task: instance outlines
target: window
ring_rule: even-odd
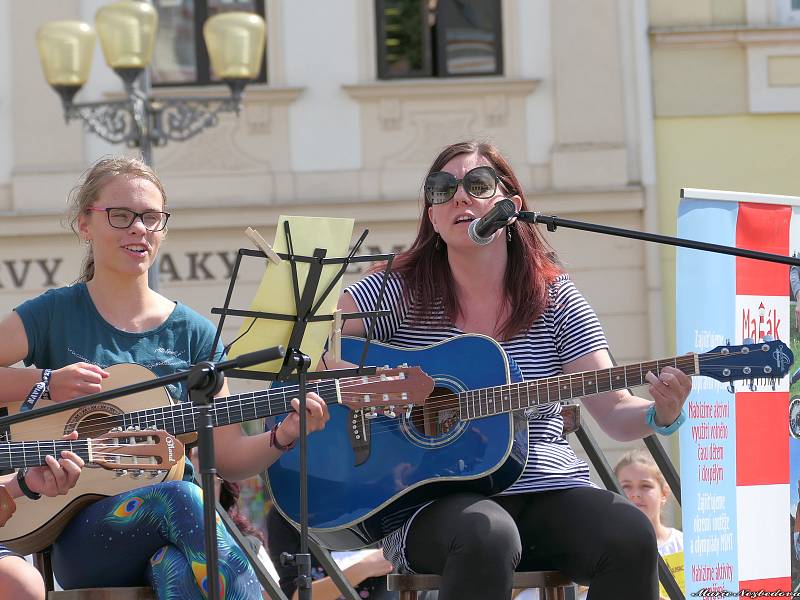
[[[779,23],[788,24],[795,24],[800,22],[800,0],[775,0],[777,17]]]
[[[376,0],[378,71],[379,79],[493,75],[502,74],[502,38],[500,0]]]
[[[264,15],[264,0],[154,0],[159,16],[159,26],[151,68],[151,79],[154,86],[165,85],[207,85],[218,81],[212,75],[207,51],[202,33],[203,24],[207,18],[222,12],[235,11],[244,11]],[[266,61],[262,61],[261,72],[256,81],[266,82]]]

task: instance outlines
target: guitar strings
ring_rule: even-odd
[[[180,417],[173,415],[173,417],[182,419],[188,416],[194,419],[196,407],[190,403],[179,403],[179,404],[138,411],[134,411],[137,413],[146,412],[147,410],[156,411],[162,408],[162,412],[166,409],[174,413],[178,412]],[[356,377],[352,378],[346,378],[341,380],[340,388],[343,391],[342,396],[351,396],[358,398],[363,397],[363,392],[354,394],[345,391],[348,386],[347,381],[353,381],[354,383],[349,385],[363,385],[364,382],[362,377]],[[115,417],[108,415],[87,418],[83,423],[90,423],[99,427],[104,423],[110,428],[116,423]],[[426,403],[428,408],[435,408],[437,404],[440,405],[448,404],[459,395],[456,394],[444,394],[446,395],[437,396],[435,401]],[[215,406],[221,410],[225,409],[230,410],[228,405],[234,403],[241,404],[242,396],[247,396],[247,394],[243,394],[239,396],[232,397],[228,400],[215,403]],[[335,391],[335,383],[329,380],[326,382],[320,382],[317,389],[323,393],[333,391]],[[255,401],[276,390],[264,390],[266,391],[252,393],[253,403],[255,407]],[[286,404],[281,400],[269,400],[270,412],[274,414],[274,405]],[[515,385],[519,387],[527,382],[516,382],[514,383],[482,389],[495,389],[503,387],[510,387]],[[288,386],[279,390],[282,395],[296,391],[295,386]],[[574,374],[565,374],[552,376],[553,379],[580,375],[579,372]],[[710,353],[700,356],[699,361],[704,362],[709,361],[711,357]],[[716,353],[720,356],[726,355],[730,356],[732,353]],[[545,378],[534,381],[540,381],[551,378]],[[367,376],[368,380],[375,378]],[[309,387],[314,387],[312,381]],[[388,403],[379,405],[385,407]],[[611,369],[620,367],[611,367]],[[551,402],[557,402],[556,399]],[[380,381],[379,377],[376,381]],[[544,385],[552,385],[552,383]]]
[[[214,403],[214,412],[226,410],[230,413],[230,406],[235,404],[234,409],[242,412],[242,405],[249,405],[251,400],[254,409],[264,397],[269,397],[270,394],[280,393],[284,398],[267,401],[271,415],[284,414],[289,411],[275,411],[276,407],[286,406],[286,396],[298,391],[300,386],[287,386],[282,388],[272,389],[226,397]],[[612,369],[624,369],[625,365],[592,371],[555,375],[534,380],[517,382],[468,391],[477,395],[481,390],[495,390],[506,387],[508,392],[518,392],[524,386],[538,381],[537,387],[544,385],[548,390],[560,378],[569,378],[569,383],[572,387],[572,379],[588,373],[601,374],[608,369],[610,378]],[[194,419],[199,412],[196,406],[189,401],[166,406],[140,410],[126,415],[145,413],[149,411],[162,411],[160,418],[166,422],[170,419],[182,421],[187,417]],[[361,399],[366,392],[348,392],[346,388],[362,386],[366,383],[379,383],[385,380],[379,374],[371,376],[341,378],[339,388],[342,399],[350,398]],[[102,415],[85,419],[80,423],[100,428],[106,426],[110,428],[117,425],[120,416]],[[424,403],[427,408],[434,409],[448,405],[453,409],[452,401],[460,397],[458,393],[449,393],[440,395]],[[318,391],[322,395],[336,392],[336,383],[330,380],[324,380],[315,384],[312,380],[308,385],[309,391]],[[743,352],[702,353],[698,358],[699,363],[708,362],[722,356],[730,357],[738,354],[743,356]],[[645,361],[639,366],[652,362],[654,367],[659,362],[675,362],[678,357],[656,361]],[[404,412],[401,402],[395,402],[396,412]],[[375,403],[376,408],[390,405],[392,401]],[[561,401],[560,397],[558,400],[550,400],[537,404],[548,404]],[[145,420],[149,418],[158,418],[156,414],[142,416]],[[383,393],[374,393],[377,399]],[[517,410],[524,410],[529,407],[522,407]],[[476,415],[476,418],[489,415]],[[166,412],[173,413],[167,417]],[[398,379],[390,379],[396,383]],[[478,399],[470,402],[480,402]],[[644,381],[640,385],[649,383]],[[398,391],[391,394],[397,395]],[[547,383],[541,383],[550,379]],[[620,386],[621,389],[628,386]]]
[[[103,440],[112,440],[117,438],[91,438],[91,440],[85,438],[76,440],[33,441],[0,442],[0,458],[4,459],[7,457],[11,459],[24,457],[36,454],[43,458],[43,454],[53,456],[53,452],[44,452],[44,450],[51,450],[59,452],[66,450],[79,455],[84,454],[88,456],[90,441],[92,445],[91,454],[96,457],[110,456],[114,457],[153,458],[121,452],[130,448],[139,448],[143,446],[154,445],[153,442],[144,441],[139,443],[127,443],[114,444],[102,443]],[[154,437],[151,435],[131,435],[130,437]],[[43,450],[42,446],[53,446]],[[27,466],[33,466],[32,462]],[[93,445],[98,445],[97,449]]]
[[[90,427],[101,430],[103,434],[117,426],[122,418],[138,414],[140,420],[159,418],[165,421],[182,421],[187,418],[194,419],[199,413],[198,407],[190,402],[178,402],[174,404],[142,409],[118,415],[105,414],[88,416],[80,421],[81,428]],[[232,405],[235,411],[242,412],[236,407],[263,406],[262,399],[281,394],[281,399],[274,398],[266,402],[271,414],[263,416],[277,416],[290,410],[276,410],[291,403],[291,395],[299,391],[299,386],[287,386],[280,388],[268,389],[255,392],[248,392],[221,398],[213,403],[212,412],[230,411]],[[383,375],[377,375],[345,378],[340,380],[339,389],[383,382],[394,383],[401,381],[395,377],[388,380],[383,379]],[[333,395],[336,391],[336,383],[330,379],[318,384],[312,381],[307,386],[308,391],[321,391],[320,395]],[[41,427],[26,430],[26,435],[41,433],[52,433],[52,428]],[[40,440],[48,443],[53,440]],[[391,392],[396,395],[401,392]]]

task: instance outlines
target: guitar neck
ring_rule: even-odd
[[[61,452],[65,450],[73,452],[79,456],[86,462],[90,462],[89,440],[84,439],[80,440],[31,441],[0,443],[0,469],[6,470],[45,465],[45,456],[49,455],[57,458],[61,458]]]
[[[555,376],[531,381],[526,381],[488,388],[464,391],[458,394],[460,415],[461,419],[469,419],[514,411],[630,387],[640,386],[646,383],[645,374],[651,372],[658,375],[665,366],[675,367],[690,376],[699,374],[698,354],[682,356],[603,369]]]
[[[215,399],[211,408],[213,423],[215,427],[258,419],[287,413],[292,410],[291,400],[299,395],[297,387],[289,387],[252,392]],[[175,435],[198,431],[198,423],[199,409],[190,401],[173,405],[143,410],[122,415],[121,419],[123,430],[130,427],[143,429],[152,428],[163,430]],[[327,404],[334,404],[339,402],[338,385],[332,381],[317,381],[306,384],[306,391],[318,394]]]

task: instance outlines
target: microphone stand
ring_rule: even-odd
[[[551,233],[561,227],[687,248],[800,267],[800,259],[792,257],[675,237],[608,226],[557,217],[532,211],[518,211],[515,216],[520,221],[533,224],[544,224]],[[594,465],[607,488],[621,494],[621,490],[610,468],[594,439],[585,428],[581,427],[578,431],[579,439],[591,458]],[[680,480],[662,445],[654,434],[643,439],[657,465],[665,477],[674,497],[680,502],[681,497]],[[659,556],[659,577],[671,599],[683,600],[684,596],[663,559]]]
[[[548,231],[555,232],[558,226],[562,227],[628,238],[693,249],[737,256],[759,260],[796,266],[800,266],[800,259],[792,257],[716,244],[657,234],[632,230],[561,218],[532,211],[520,211],[515,215],[518,220],[528,223],[537,224],[541,223],[546,225]]]

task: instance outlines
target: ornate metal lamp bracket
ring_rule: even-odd
[[[130,147],[143,147],[148,142],[154,146],[163,146],[169,141],[182,141],[193,137],[208,128],[216,126],[219,121],[219,114],[231,112],[238,114],[241,106],[241,94],[234,94],[230,97],[218,98],[193,97],[155,98],[147,97],[138,90],[133,90],[125,100],[83,103],[64,103],[65,120],[81,119],[87,129],[110,143],[125,143]]]

